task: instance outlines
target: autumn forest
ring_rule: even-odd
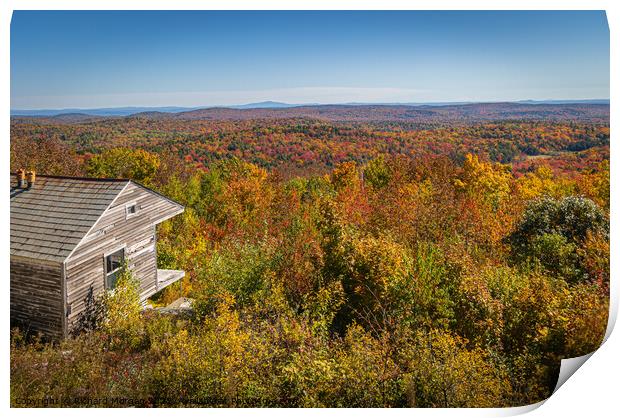
[[[53,343],[16,329],[11,336],[11,399],[48,396],[66,400],[122,397],[136,399],[138,406],[347,407],[496,407],[528,405],[547,398],[555,388],[561,359],[584,355],[598,348],[607,328],[609,281],[609,105],[577,105],[476,104],[455,106],[322,106],[281,109],[210,109],[174,114],[152,112],[124,117],[99,117],[80,114],[11,118],[11,171],[24,167],[48,175],[130,178],[185,205],[185,212],[158,227],[158,267],[186,270],[187,276],[148,301],[153,309],[142,310],[129,269],[125,273],[122,290],[103,298],[70,339]],[[182,296],[194,300],[191,313],[173,314],[158,310]]]

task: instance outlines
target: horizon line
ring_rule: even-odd
[[[10,108],[10,112],[38,112],[92,110],[144,109],[192,109],[227,108],[239,110],[245,110],[237,108],[253,109],[251,106],[263,105],[263,108],[270,108],[266,104],[274,104],[274,109],[282,106],[293,107],[318,106],[374,105],[399,106],[452,105],[495,103],[516,103],[531,102],[535,103],[556,102],[563,102],[567,104],[573,103],[586,102],[610,102],[610,98],[555,99],[556,98],[540,99],[536,99],[524,98],[526,99],[468,100],[460,100],[407,102],[399,101],[395,102],[383,101],[375,101],[319,102],[312,102],[294,103],[272,100],[267,100],[256,102],[222,105],[224,104],[220,104],[191,106],[183,105],[161,105],[157,106],[149,105],[133,105],[111,106],[87,107],[57,107],[21,108]]]

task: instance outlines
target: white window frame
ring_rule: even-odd
[[[125,243],[123,245],[105,253],[104,252],[103,259],[103,269],[104,275],[103,279],[104,283],[104,289],[107,291],[113,291],[115,288],[108,288],[108,276],[115,273],[119,271],[121,267],[120,266],[114,270],[109,272],[107,270],[107,257],[119,251],[123,250],[123,261],[127,261],[127,247]]]
[[[135,200],[126,204],[125,205],[125,214],[126,220],[135,216],[139,213],[140,209],[140,208]],[[135,208],[135,212],[133,213],[129,213],[129,208],[131,207],[134,206]]]

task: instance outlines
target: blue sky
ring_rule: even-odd
[[[276,12],[272,11],[240,12],[198,11],[182,12],[160,11],[77,12],[59,11],[15,11],[11,22],[11,107],[16,109],[135,106],[200,106],[240,104],[268,100],[302,103],[477,101],[533,99],[574,99],[609,98],[609,33],[605,13],[594,11],[479,12],[475,11],[443,12],[401,11],[397,12],[329,11]]]

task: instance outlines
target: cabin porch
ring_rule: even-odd
[[[185,271],[181,270],[175,270],[157,269],[157,284],[156,291],[159,291],[173,283],[181,279],[185,276]]]

